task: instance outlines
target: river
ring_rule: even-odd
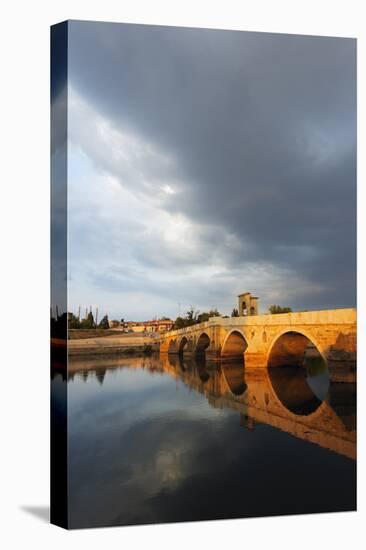
[[[326,370],[315,363],[303,369],[293,368],[260,369],[246,373],[241,363],[210,365],[190,359],[153,355],[148,357],[69,359],[68,375],[55,371],[52,383],[56,392],[64,384],[68,384],[69,508],[70,527],[75,528],[248,517],[287,514],[355,510],[356,504],[356,413],[354,384],[330,384]]]

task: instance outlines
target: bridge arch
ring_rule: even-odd
[[[188,344],[188,340],[186,336],[183,336],[179,344],[178,353],[181,355],[185,352],[183,351],[187,351]]]
[[[287,330],[283,331],[274,338],[268,351],[267,362],[269,381],[276,398],[288,412],[296,416],[305,416],[310,417],[322,411],[329,391],[329,380],[328,365],[324,351],[312,336],[307,331]]]
[[[195,355],[200,357],[204,357],[205,353],[205,351],[209,346],[211,342],[210,338],[206,332],[202,332],[204,333],[201,333],[197,340],[195,348]]]
[[[177,352],[177,343],[175,339],[171,339],[169,342],[168,347],[168,354],[178,353]]]
[[[222,348],[221,355],[222,359],[239,360],[244,361],[244,353],[248,346],[246,339],[242,332],[237,329],[234,329],[228,333],[223,343]]]
[[[266,364],[268,368],[279,366],[302,366],[304,361],[305,351],[310,348],[313,348],[314,352],[319,354],[327,366],[327,358],[322,348],[313,336],[306,331],[302,330],[290,330],[287,328],[276,335],[273,339],[267,351]]]

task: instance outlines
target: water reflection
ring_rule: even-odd
[[[355,434],[356,430],[356,385],[353,383],[344,383],[340,384],[332,384],[328,398],[330,406],[342,423],[346,430]]]
[[[206,361],[204,357],[198,355],[195,360],[197,372],[200,379],[203,383],[206,383],[210,378],[210,374],[208,370],[206,365]]]
[[[305,359],[303,368],[305,368],[306,372],[307,382],[310,388],[320,401],[323,401],[326,397],[328,393],[329,389],[330,381],[328,369],[326,363],[320,355],[319,357],[309,358]]]
[[[320,406],[326,398],[329,388],[329,378],[326,363],[320,356],[315,358],[306,358],[301,366],[296,365],[288,366],[276,366],[268,369],[269,377],[275,393],[283,405],[290,411],[297,415],[309,415],[315,412]]]
[[[245,370],[242,361],[207,362],[203,357],[176,355],[163,357],[98,358],[82,360],[69,359],[68,381],[72,381],[76,377],[85,382],[89,379],[96,379],[101,386],[108,371],[112,372],[119,369],[129,369],[144,370],[151,374],[168,375],[183,382],[186,386],[205,396],[209,404],[215,408],[225,408],[238,411],[245,417],[252,414],[252,424],[265,422],[301,438],[303,434],[299,426],[310,426],[313,431],[306,431],[307,436],[314,435],[313,442],[355,459],[356,401],[356,391],[355,384],[330,384],[327,368],[322,358],[307,358],[303,367],[290,366]],[[345,432],[352,432],[352,438],[345,437]],[[338,444],[334,444],[334,438],[338,438]]]
[[[325,384],[322,368],[314,363],[305,370],[288,372],[280,367],[271,373],[266,369],[244,370],[242,362],[209,363],[202,358],[183,356],[118,358],[114,357],[77,360],[70,358],[68,371],[69,469],[70,520],[73,527],[198,520],[355,509],[355,473],[356,439],[355,388],[354,384]],[[60,373],[55,373],[55,382],[60,380]]]
[[[242,361],[223,361],[221,364],[221,368],[222,374],[230,390],[234,395],[239,396],[243,395],[247,388],[247,385],[245,381],[245,374],[244,365]]]

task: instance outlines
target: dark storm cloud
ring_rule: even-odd
[[[339,307],[355,305],[356,248],[356,43],[353,39],[315,37],[96,23],[71,22],[69,32],[70,83],[91,105],[116,127],[128,128],[177,160],[180,192],[166,197],[165,208],[171,212],[182,213],[197,223],[217,228],[206,241],[207,247],[215,248],[220,241],[223,228],[244,243],[236,258],[229,254],[226,259],[229,268],[249,262],[267,262],[300,275],[308,283],[307,290],[301,288],[294,307]],[[311,285],[325,287],[326,291],[311,298]]]

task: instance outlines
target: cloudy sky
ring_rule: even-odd
[[[85,22],[69,23],[69,141],[68,242],[69,310],[97,304],[101,314],[108,313],[110,317],[141,320],[164,315],[175,317],[193,304],[202,311],[215,305],[223,314],[230,314],[239,292],[249,291],[260,297],[260,311],[264,312],[270,303],[286,304],[297,310],[356,306],[356,41],[351,39]]]

